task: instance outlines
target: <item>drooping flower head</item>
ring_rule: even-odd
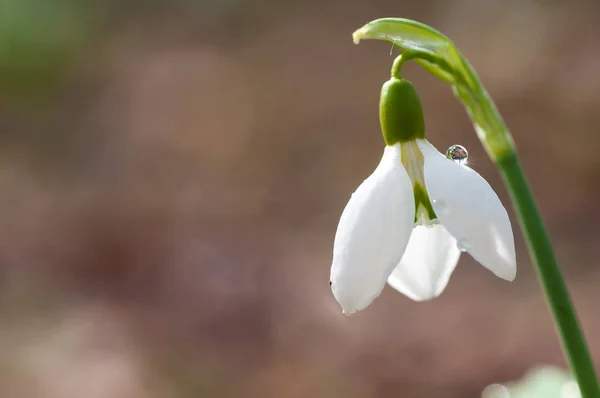
[[[464,164],[448,159],[426,140],[422,107],[413,85],[393,72],[392,78],[383,85],[380,104],[380,118],[383,137],[386,145],[381,161],[375,170],[352,195],[342,214],[335,237],[330,280],[333,293],[344,313],[348,315],[365,308],[380,294],[386,284],[416,301],[428,300],[438,296],[445,288],[462,252],[468,252],[475,260],[501,278],[511,281],[516,277],[516,264],[513,233],[507,212],[491,187],[479,174]]]

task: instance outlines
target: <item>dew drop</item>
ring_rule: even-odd
[[[453,160],[458,163],[461,164],[466,164],[468,159],[468,152],[466,148],[460,145],[456,144],[449,147],[446,153],[446,157],[451,160]]]
[[[463,239],[461,239],[457,241],[457,247],[461,252],[465,252],[469,250],[470,248],[470,244],[467,240]]]

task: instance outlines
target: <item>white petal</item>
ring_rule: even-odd
[[[330,279],[334,296],[340,304],[344,313],[348,315],[365,308],[380,294],[389,276],[402,257],[409,239],[414,222],[414,195],[411,182],[401,162],[399,144],[385,149],[381,162],[372,175],[363,182],[352,196],[342,214],[336,234],[333,252],[333,260]]]
[[[457,246],[457,242],[441,224],[436,225],[418,226],[414,228],[405,252],[399,264],[394,270],[388,279],[388,284],[401,293],[416,301],[423,301],[432,299],[440,295],[446,287],[459,259],[461,253]]]
[[[497,195],[484,178],[470,168],[448,159],[440,153],[426,140],[417,140],[424,156],[424,168],[425,182],[432,205],[442,225],[457,239],[459,247],[466,251],[478,262],[501,278],[511,281],[516,277],[516,262],[513,233],[508,215]]]

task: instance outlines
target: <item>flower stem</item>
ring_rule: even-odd
[[[536,270],[555,320],[562,342],[563,347],[580,390],[582,398],[600,398],[600,389],[590,353],[558,265],[547,233],[528,184],[519,162],[516,151],[500,157],[497,161],[509,190],[512,200],[519,217],[521,227],[524,232],[529,250],[536,266]]]

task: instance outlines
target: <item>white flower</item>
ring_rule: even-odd
[[[474,170],[447,158],[439,152],[425,139],[414,139],[386,147],[381,162],[371,176],[363,182],[352,196],[342,214],[335,238],[330,280],[333,293],[344,313],[348,315],[365,308],[380,294],[386,283],[413,300],[420,301],[431,299],[442,293],[458,261],[461,251],[466,251],[477,261],[500,278],[512,281],[516,275],[516,264],[513,234],[508,214],[490,185]]]

